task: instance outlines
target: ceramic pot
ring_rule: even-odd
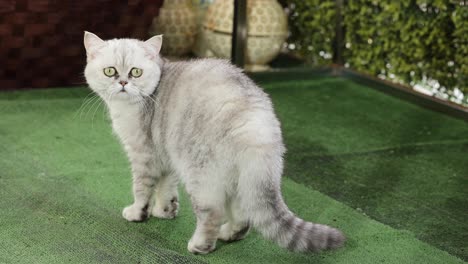
[[[247,39],[246,62],[250,68],[264,68],[266,64],[278,55],[288,34],[286,14],[280,4],[275,0],[249,0],[247,3]],[[230,58],[231,50],[231,39],[233,16],[233,1],[219,0],[215,0],[208,8],[205,19],[203,24],[205,29],[211,33],[208,36],[208,45],[217,57]]]
[[[194,45],[193,44],[192,52],[199,57],[212,57],[214,56],[213,52],[209,49],[208,42],[208,36],[209,32],[203,27],[203,23],[205,18],[208,7],[214,0],[192,0],[192,4],[196,13],[197,19],[197,32]]]
[[[195,13],[191,7],[191,1],[183,0],[166,0],[159,12],[159,16],[154,18],[149,31],[150,35],[155,35],[164,34],[161,54],[168,56],[181,56],[190,52],[194,43],[197,29],[197,18]]]

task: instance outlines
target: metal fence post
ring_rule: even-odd
[[[335,33],[334,46],[333,63],[342,66],[344,63],[343,53],[344,47],[344,35],[343,20],[343,16],[344,0],[335,0],[336,8],[336,18]]]
[[[232,63],[236,65],[241,68],[243,68],[245,63],[245,52],[247,36],[247,0],[234,0],[234,14],[233,23],[232,38],[231,59]]]

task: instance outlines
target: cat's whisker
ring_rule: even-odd
[[[94,129],[94,118],[98,110],[102,104],[103,102],[103,100],[99,100],[99,102],[97,106],[94,111],[93,115],[92,116],[92,123],[91,121],[92,125],[92,129]]]
[[[152,95],[145,94],[141,92],[140,91],[140,95],[144,98],[143,99],[144,104],[146,104],[148,108],[151,108],[145,113],[150,113],[151,109],[152,111],[151,106],[154,109],[158,104],[154,98],[152,98]],[[154,104],[149,106],[150,102],[146,100],[147,99],[151,100]]]
[[[110,102],[111,102],[112,98],[114,94],[115,93],[108,93],[108,97],[106,97],[106,100],[104,102],[105,105]],[[102,116],[102,120],[105,121],[104,118],[108,112],[108,108],[106,107],[103,108],[104,114]]]
[[[103,96],[106,98],[101,98],[100,102],[99,103],[95,109],[92,118],[92,129],[94,129],[94,119],[95,115],[97,112],[99,108],[101,108],[102,104],[104,106],[106,105],[106,101],[109,103],[112,97],[115,93],[111,92],[106,92]],[[102,107],[103,112],[102,119],[104,122],[105,111],[106,113],[106,107]]]
[[[145,101],[144,99],[142,100],[137,100],[137,102],[140,107],[140,109],[141,107],[143,111],[143,115],[146,115],[148,112],[147,106]]]
[[[143,101],[147,108],[147,114],[151,113],[151,111],[154,111],[155,103],[156,103],[154,99],[148,96],[143,97],[145,98],[145,97],[151,100],[143,100]]]
[[[91,107],[96,101],[98,97],[96,96],[90,99],[86,105],[82,110],[80,114],[80,120],[84,119],[83,118],[83,115],[87,116],[86,114],[91,108]]]
[[[147,98],[151,100],[156,104],[157,104],[156,100],[154,98],[153,99],[151,95],[146,95]]]
[[[151,107],[151,101],[147,100],[148,98],[150,99],[152,99],[146,96],[147,95],[142,94],[142,98],[145,105],[149,108]]]
[[[146,110],[144,102],[140,101],[142,100],[138,100],[136,101],[140,109],[142,109],[144,115],[146,112]]]
[[[100,102],[100,97],[97,97],[92,104],[88,109],[88,110],[85,115],[86,120],[88,117],[88,115],[91,111],[92,113],[92,111],[96,105],[97,104]]]
[[[93,96],[87,100],[85,104],[83,106],[80,111],[80,120],[84,119],[83,118],[83,115],[87,108],[89,109],[89,108],[95,101],[98,97],[99,96],[95,95]]]
[[[81,106],[80,104],[80,108],[76,111],[79,111],[83,106],[86,101],[89,97],[91,94],[91,98],[94,93],[92,90],[91,92],[87,94],[83,100]]]
[[[90,92],[83,100],[82,104],[80,106],[76,111],[73,118],[74,120],[80,112],[80,111],[84,109],[84,107],[88,104],[90,100],[96,96],[97,96],[94,92]],[[91,96],[91,97],[88,96],[92,95]]]

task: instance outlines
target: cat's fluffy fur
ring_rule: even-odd
[[[119,136],[132,164],[134,203],[123,210],[123,217],[130,221],[142,221],[151,215],[162,218],[174,218],[178,211],[178,198],[177,185],[180,179],[189,194],[197,220],[196,229],[188,244],[188,250],[194,253],[207,253],[213,251],[217,239],[232,241],[244,238],[252,226],[267,238],[277,242],[281,246],[296,251],[317,251],[341,246],[345,239],[340,231],[328,226],[304,221],[293,214],[284,203],[280,190],[284,149],[279,121],[275,116],[270,98],[237,68],[225,61],[212,59],[203,59],[186,62],[170,62],[162,59],[159,55],[163,36],[156,36],[145,42],[133,39],[117,39],[105,41],[86,31],[84,41],[87,52],[87,63],[85,74],[88,84],[107,104],[115,133]],[[104,67],[115,67],[120,76],[108,77],[103,74]],[[129,71],[133,66],[144,70],[140,78],[129,77]],[[123,93],[120,81],[127,81]]]

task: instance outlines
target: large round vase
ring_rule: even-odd
[[[265,65],[277,56],[280,51],[288,33],[287,26],[287,17],[281,5],[275,0],[249,0],[247,3],[247,40],[246,59],[247,67],[253,70],[265,68]],[[233,14],[233,1],[219,0],[215,0],[208,8],[204,22],[204,28],[211,33],[207,35],[209,47],[217,57],[230,58],[231,53],[231,49]]]
[[[159,16],[155,17],[149,31],[151,35],[163,34],[162,54],[169,56],[180,56],[186,54],[191,51],[192,47],[194,44],[197,28],[197,18],[195,13],[190,6],[190,1],[184,0],[166,0],[159,12]]]

